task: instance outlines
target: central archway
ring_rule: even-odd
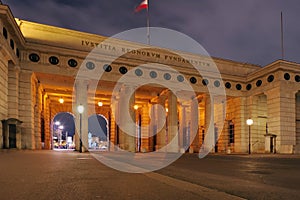
[[[93,114],[95,115],[90,116],[88,120],[88,131],[89,129],[88,136],[88,148],[91,149],[98,150],[107,151],[109,146],[109,138],[108,121],[103,115],[97,114]]]

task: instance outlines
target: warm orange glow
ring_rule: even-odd
[[[167,114],[169,110],[168,109],[167,107],[166,110]]]
[[[103,103],[102,102],[98,102],[98,106],[101,107],[103,106]]]
[[[139,106],[138,105],[134,105],[134,109],[137,110],[138,110]]]

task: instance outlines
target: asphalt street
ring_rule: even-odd
[[[300,156],[281,155],[210,155],[200,160],[196,154],[186,154],[169,166],[154,172],[139,174],[121,172],[104,165],[88,153],[81,154],[76,152],[60,151],[30,151],[0,150],[0,199],[48,199],[146,199],[215,199],[300,199]],[[108,152],[100,152],[105,155]]]

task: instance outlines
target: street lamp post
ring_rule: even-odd
[[[249,128],[249,134],[248,149],[248,153],[251,154],[251,125],[253,125],[253,121],[250,117],[249,120],[248,118],[246,122]]]
[[[64,128],[64,126],[63,125],[59,125],[58,129],[59,131],[59,147],[61,147],[62,143],[62,131]]]
[[[54,132],[57,136],[57,132],[58,128],[60,125],[61,124],[60,121],[55,121],[53,124],[52,128],[51,143],[51,148],[53,151],[54,147],[54,140],[53,142],[54,138]]]
[[[77,108],[78,111],[80,115],[79,114],[80,120],[79,118],[80,122],[80,143],[79,152],[82,153],[82,114],[84,111],[84,106],[80,104]]]

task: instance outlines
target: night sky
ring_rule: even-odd
[[[88,118],[89,133],[90,131],[94,137],[95,135],[103,140],[106,140],[107,132],[107,123],[103,117],[99,115],[93,115]],[[65,112],[61,112],[63,113],[58,113],[54,118],[53,123],[58,121],[59,123],[60,121],[60,125],[63,125],[63,134],[65,137],[65,132],[68,131],[68,136],[73,136],[75,132],[75,123],[74,118],[72,114]],[[59,127],[53,124],[53,128],[56,129]]]
[[[201,44],[212,56],[244,62],[262,65],[268,64],[276,60],[281,58],[280,35],[280,13],[282,10],[284,15],[285,43],[285,59],[291,61],[300,62],[300,4],[299,0],[189,0],[185,1],[181,0],[150,0],[150,10],[151,26],[167,28],[181,32],[189,36]],[[142,0],[72,0],[2,0],[2,2],[9,5],[15,17],[36,22],[92,33],[109,36],[131,29],[146,26],[146,14],[145,10],[138,13],[134,13],[134,9]]]

